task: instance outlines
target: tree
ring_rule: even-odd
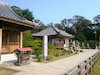
[[[66,19],[65,17],[65,19],[61,21],[61,24],[65,27],[69,27],[67,28],[71,27],[73,23],[71,22],[73,22],[72,19]]]
[[[93,19],[95,24],[96,23],[100,23],[100,15],[95,16]]]
[[[20,16],[23,17],[22,13],[22,9],[16,6],[13,6],[11,7],[14,12]]]
[[[31,30],[32,33],[36,33],[41,31],[47,28],[47,27],[44,23],[39,20],[36,20],[36,23],[39,23],[39,28],[37,29]]]
[[[27,19],[28,20],[32,21],[34,18],[32,12],[28,9],[22,9],[16,6],[13,6],[11,7],[14,12],[20,16]]]
[[[85,28],[84,30],[83,28],[83,32],[85,36],[86,40],[95,40],[94,35],[94,30],[89,28]]]
[[[71,19],[73,19],[73,26],[72,27],[74,30],[81,31],[86,28],[88,28],[89,25],[92,24],[90,20],[88,20],[81,16],[75,15],[77,16],[75,16]]]
[[[25,31],[23,33],[23,46],[26,47],[32,47],[33,38],[31,34],[31,31],[29,30]]]
[[[64,28],[61,24],[57,23],[56,25],[55,23],[55,27],[57,27],[59,29],[63,30]]]
[[[86,41],[86,38],[84,34],[85,33],[79,32],[77,33],[76,34],[74,39],[79,41],[84,42]]]
[[[47,24],[47,28],[48,27],[55,25],[51,22],[52,23]]]
[[[31,11],[28,10],[30,9],[24,9],[22,12],[23,17],[27,19],[28,20],[32,21],[34,19],[33,15]]]
[[[26,30],[28,31],[23,32],[23,47],[28,47],[32,48],[34,52],[32,53],[34,54],[38,53],[39,54],[43,53],[43,50],[41,46],[41,40],[38,38],[33,38],[30,30]]]
[[[91,26],[94,31],[96,31],[96,35],[95,33],[96,37],[96,38],[94,39],[99,40],[100,32],[100,15],[98,15],[93,18],[94,22]]]

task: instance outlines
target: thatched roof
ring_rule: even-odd
[[[53,26],[52,26],[48,28],[46,28],[46,29],[41,31],[37,33],[32,34],[32,36],[42,36],[47,35],[48,36],[55,35],[59,34],[67,37],[72,37],[70,38],[74,37],[74,36],[64,31],[57,28]]]
[[[24,18],[23,18],[18,15],[11,9],[10,5],[1,1],[0,2],[0,20],[6,21],[9,20],[11,20],[8,22],[13,21],[15,23],[16,23],[20,22],[23,26],[23,24],[27,24],[27,26],[35,26],[33,27],[38,26],[38,24],[34,22],[29,21]]]

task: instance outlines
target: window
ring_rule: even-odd
[[[9,34],[9,40],[10,44],[18,44],[19,42],[19,35],[18,34],[20,33],[16,32],[11,32],[13,33]]]

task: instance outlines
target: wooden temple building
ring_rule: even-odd
[[[23,40],[22,42],[23,38],[23,31],[31,29],[38,27],[38,24],[34,22],[29,21],[24,18],[23,18],[18,15],[11,9],[10,5],[1,1],[0,2],[0,57],[1,55],[2,54],[7,53],[11,53],[12,52],[16,49],[18,48],[22,48],[23,44]]]
[[[69,47],[69,38],[73,38],[74,36],[64,31],[59,29],[54,26],[52,26],[44,30],[37,33],[31,34],[34,36],[40,36],[41,37],[47,35],[48,37],[48,44],[54,45],[56,48],[64,48]]]
[[[41,31],[37,33],[32,34],[32,36],[42,37],[43,39],[42,43],[43,47],[43,56],[45,60],[46,60],[46,59],[48,55],[48,44],[54,45],[56,48],[60,48],[60,49],[64,48],[68,48],[69,46],[69,38],[73,38],[74,36],[64,31],[59,29],[54,26],[50,26],[52,27],[46,28],[46,29]]]

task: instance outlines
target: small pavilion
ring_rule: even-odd
[[[60,48],[61,49],[70,47],[69,46],[69,38],[73,38],[74,36],[64,31],[59,29],[54,26],[53,26],[46,28],[46,29],[41,31],[37,33],[32,34],[32,36],[44,37],[43,38],[43,42],[42,40],[43,46],[43,57],[46,59],[48,55],[48,44],[54,45],[56,48]]]
[[[0,2],[0,61],[1,59],[1,54],[5,54],[12,53],[14,50],[18,48],[22,48],[23,44],[23,40],[22,42],[23,38],[23,31],[35,28],[39,27],[38,26],[38,24],[34,22],[29,21],[24,18],[23,18],[18,15],[11,9],[10,5],[1,1]]]

